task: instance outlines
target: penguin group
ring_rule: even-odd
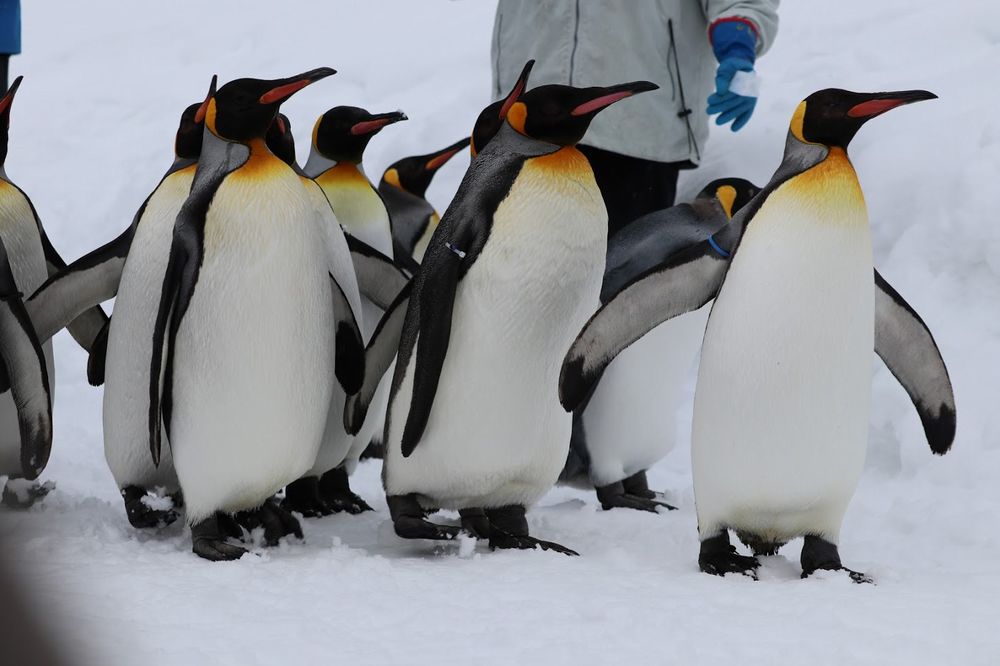
[[[693,414],[692,467],[702,572],[756,576],[760,559],[802,536],[802,577],[821,569],[841,570],[858,583],[871,579],[843,566],[838,548],[841,524],[863,468],[871,391],[870,353],[874,349],[912,398],[934,454],[948,452],[956,431],[956,409],[948,371],[928,326],[873,266],[868,216],[847,145],[865,122],[899,106],[935,97],[924,90],[866,94],[828,88],[810,95],[793,111],[781,164],[763,188],[737,177],[713,180],[691,201],[641,217],[609,236],[607,211],[589,163],[577,147],[597,113],[657,87],[646,80],[597,86],[529,85],[530,61],[507,96],[483,109],[468,135],[441,149],[395,161],[374,185],[364,171],[365,148],[375,136],[408,116],[339,104],[320,114],[312,130],[309,159],[299,167],[290,122],[279,110],[283,101],[336,72],[326,66],[282,79],[211,80],[207,95],[181,112],[171,165],[120,236],[67,265],[55,252],[27,196],[0,173],[0,474],[8,475],[4,505],[29,506],[51,486],[37,481],[51,453],[54,375],[50,337],[65,326],[88,353],[87,380],[104,388],[104,454],[134,528],[157,528],[186,517],[194,554],[210,560],[235,560],[246,554],[245,534],[261,527],[268,546],[302,532],[299,519],[373,510],[349,485],[364,450],[382,459],[382,479],[393,528],[402,539],[450,540],[466,534],[496,549],[536,549],[577,556],[572,548],[529,534],[526,511],[558,482],[593,489],[602,508],[661,512],[674,508],[647,483],[646,471],[673,449],[685,379],[700,353]],[[468,148],[471,162],[443,216],[426,200],[436,170]],[[0,166],[7,157],[7,128],[19,78],[0,101]],[[742,555],[730,541],[731,531],[752,553]],[[458,521],[434,517],[441,509],[458,511]],[[100,306],[115,297],[110,318]]]

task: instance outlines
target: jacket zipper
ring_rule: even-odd
[[[668,19],[668,29],[670,41],[669,50],[673,57],[674,67],[676,71],[677,91],[679,93],[681,105],[681,111],[677,113],[677,117],[684,119],[688,137],[688,146],[689,152],[693,150],[697,160],[700,160],[700,152],[697,143],[690,121],[690,117],[692,110],[688,107],[685,97],[674,35],[673,24],[672,19]],[[673,84],[673,72],[671,72],[671,78]],[[669,55],[668,57],[668,72],[669,68]]]

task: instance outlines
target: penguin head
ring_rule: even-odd
[[[196,120],[196,115],[202,103],[196,103],[187,107],[182,114],[175,138],[175,157],[182,159],[196,159],[200,156],[204,123]]]
[[[534,60],[528,60],[511,90],[506,97],[491,104],[484,109],[477,118],[471,135],[470,146],[472,157],[475,157],[500,130],[512,105],[520,99],[526,89],[528,78],[535,62]]]
[[[719,201],[729,219],[751,200],[761,189],[745,179],[737,178],[723,178],[714,180],[704,187],[696,198],[701,199],[714,199]]]
[[[0,100],[0,167],[5,163],[8,150],[8,137],[10,114],[11,107],[15,96],[23,78],[22,76],[18,76],[13,83]]]
[[[790,125],[791,134],[801,142],[846,148],[862,125],[869,120],[899,106],[936,98],[935,94],[922,90],[870,93],[858,93],[840,89],[825,89],[813,93],[800,103],[793,115]]]
[[[265,138],[265,142],[270,151],[281,160],[290,166],[295,165],[295,147],[289,119],[283,113],[278,113],[268,130]]]
[[[399,111],[377,114],[372,114],[362,108],[347,106],[338,106],[329,110],[318,119],[313,129],[313,147],[322,156],[335,162],[348,162],[357,164],[361,162],[365,148],[372,137],[387,125],[406,120],[407,116]]]
[[[437,170],[470,143],[470,138],[467,137],[437,152],[423,155],[404,158],[392,164],[383,175],[382,180],[396,187],[416,196],[423,197]]]
[[[656,84],[646,81],[636,81],[608,87],[596,87],[580,88],[556,84],[537,87],[525,93],[519,101],[513,103],[507,113],[507,122],[521,134],[540,141],[564,146],[573,145],[582,139],[594,117],[601,111],[621,100],[640,93],[659,89]]]
[[[335,70],[324,67],[283,79],[265,80],[246,78],[234,80],[215,90],[215,77],[208,96],[196,115],[196,120],[204,119],[205,125],[213,134],[227,141],[244,142],[264,137],[276,116],[279,106],[295,93],[314,82],[334,74]]]

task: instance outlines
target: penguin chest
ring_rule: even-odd
[[[384,204],[365,176],[355,165],[344,163],[329,169],[316,178],[316,182],[320,185],[327,197],[339,222],[350,235],[366,243],[389,257],[393,256],[391,231],[388,214]]]
[[[863,467],[869,411],[874,322],[871,243],[863,197],[846,156],[834,164],[825,163],[785,183],[768,198],[750,224],[714,306],[705,335],[695,403],[693,435],[693,466],[699,522],[704,530],[721,523],[775,538],[789,538],[806,533],[836,534]]]
[[[252,507],[311,467],[316,455],[331,399],[334,359],[330,336],[334,321],[325,247],[308,193],[291,170],[278,169],[266,179],[244,177],[239,170],[227,177],[215,195],[205,219],[202,262],[188,309],[179,325],[175,345],[172,436],[175,465],[191,513]]]

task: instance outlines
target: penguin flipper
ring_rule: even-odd
[[[45,356],[15,283],[5,248],[0,241],[0,357],[17,411],[21,445],[20,457],[23,476],[30,481],[36,479],[47,463],[51,449],[52,433],[51,393]]]
[[[398,350],[411,292],[411,283],[407,283],[398,295],[396,299],[387,309],[372,335],[365,352],[365,376],[360,391],[353,395],[349,396],[345,405],[344,422],[346,432],[353,435],[359,431],[365,421],[371,401],[382,378],[395,358]]]
[[[559,391],[560,402],[567,411],[575,410],[586,397],[607,366],[619,353],[658,325],[676,316],[698,309],[715,297],[723,282],[729,263],[729,252],[717,240],[711,239],[690,247],[640,275],[627,284],[595,313],[583,328],[565,356],[560,374]],[[726,253],[720,255],[717,247]]]
[[[359,291],[383,311],[389,307],[409,280],[408,276],[388,257],[374,248],[349,234],[344,233],[357,277]]]
[[[95,338],[88,357],[87,372],[88,383],[95,387],[103,385],[105,380],[105,370],[110,322],[110,317],[108,321]]]
[[[952,447],[956,429],[956,408],[952,386],[946,366],[934,338],[922,319],[876,269],[875,274],[875,351],[909,395],[920,417],[930,448],[935,454],[942,455]]]
[[[331,289],[333,297],[335,320],[335,375],[348,396],[355,394],[361,389],[365,376],[365,345],[355,315],[343,290],[330,273]]]

